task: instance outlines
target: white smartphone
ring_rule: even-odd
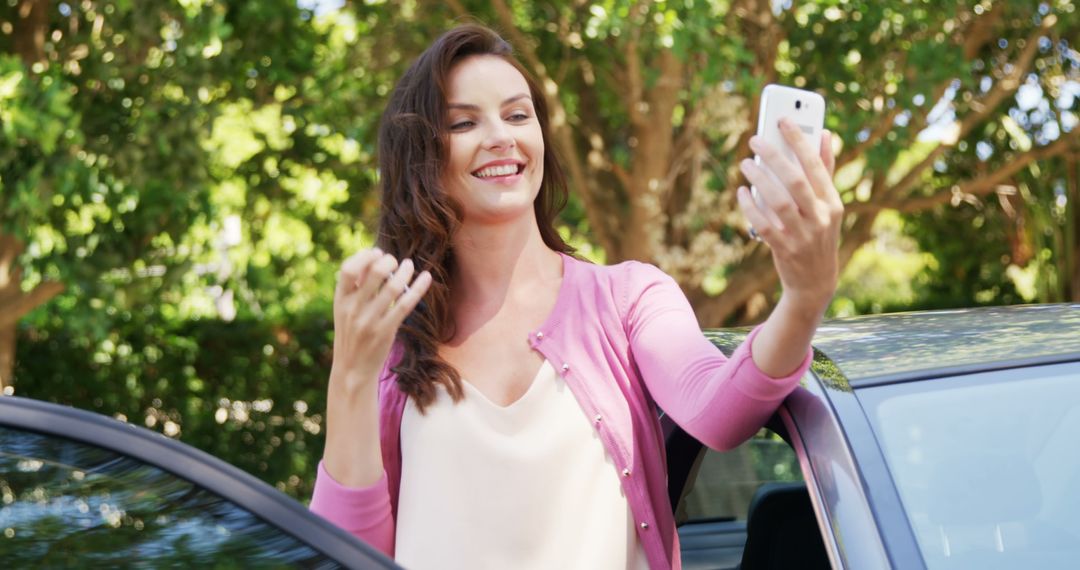
[[[784,117],[789,117],[799,126],[805,135],[816,148],[820,145],[821,135],[824,126],[825,108],[825,99],[820,95],[810,91],[770,83],[764,89],[761,96],[758,117],[757,135],[775,147],[781,149],[790,160],[798,163],[794,152],[787,144],[778,127],[779,120]],[[755,156],[755,161],[760,164],[760,157]]]

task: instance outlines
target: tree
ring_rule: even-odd
[[[747,156],[761,87],[768,82],[788,83],[824,92],[830,108],[828,125],[843,141],[838,161],[841,186],[848,208],[840,257],[845,264],[868,239],[881,211],[922,212],[991,194],[1027,170],[1077,152],[1075,102],[1017,128],[1035,143],[1021,148],[1008,125],[1017,108],[1016,91],[1026,85],[1038,86],[1050,102],[1077,84],[1080,71],[1070,39],[1077,36],[1078,16],[1071,4],[923,0],[910,2],[832,1],[796,3],[773,12],[773,2],[755,0],[564,3],[457,2],[425,3],[424,16],[442,13],[448,22],[472,16],[502,28],[553,98],[555,133],[585,218],[582,228],[606,253],[609,261],[633,258],[654,261],[678,279],[690,298],[703,325],[715,326],[731,320],[757,320],[768,307],[778,281],[766,248],[746,238],[743,222],[734,211],[734,188],[741,182],[736,163]],[[995,150],[985,157],[975,151],[987,144]]]
[[[208,243],[184,243],[196,221],[214,222],[212,150],[203,145],[222,110],[235,102],[273,103],[278,86],[288,88],[312,74],[313,50],[322,38],[309,21],[310,14],[289,1],[216,4],[113,1],[53,2],[46,0],[21,0],[0,6],[0,122],[4,136],[0,154],[0,386],[9,381],[13,363],[16,322],[47,301],[68,290],[67,303],[90,309],[68,313],[81,326],[102,331],[101,310],[136,306],[158,298],[164,285],[183,278],[194,258],[183,248],[208,249]]]
[[[1076,283],[1076,172],[1069,162],[1074,159],[1070,153],[1057,160],[1045,161],[1021,172],[996,188],[994,192],[984,198],[969,196],[956,206],[938,208],[910,215],[907,227],[908,232],[932,259],[918,282],[918,308],[964,307],[985,304],[1013,304],[1038,301],[1063,302],[1080,298]]]
[[[0,251],[7,273],[0,310],[6,324],[20,319],[17,375],[20,394],[89,409],[159,430],[228,460],[299,498],[309,496],[317,454],[332,330],[327,318],[338,261],[368,241],[373,208],[373,133],[380,101],[393,83],[393,57],[376,48],[392,37],[400,44],[423,41],[423,29],[405,33],[340,13],[318,19],[292,2],[239,1],[135,4],[128,2],[51,3],[36,36],[21,18],[26,4],[0,7],[0,122],[5,138],[0,150],[0,231],[7,240]],[[13,30],[40,38],[44,60],[14,55]],[[51,302],[37,292],[41,283],[52,283]]]

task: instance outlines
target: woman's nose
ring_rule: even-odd
[[[491,149],[502,149],[514,147],[514,140],[507,125],[503,121],[500,120],[487,123],[490,125],[485,139],[485,147]]]

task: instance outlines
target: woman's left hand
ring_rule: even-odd
[[[790,119],[782,119],[779,130],[797,157],[797,163],[790,160],[780,150],[756,136],[750,139],[750,148],[763,160],[760,165],[750,158],[741,162],[740,169],[756,189],[759,200],[745,187],[738,188],[738,201],[752,229],[751,235],[757,234],[772,249],[774,261],[787,301],[804,310],[823,313],[835,291],[838,279],[838,246],[844,207],[832,180],[835,164],[829,131],[824,132],[816,148]]]

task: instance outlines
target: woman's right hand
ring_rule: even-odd
[[[400,261],[376,248],[361,251],[348,258],[341,266],[334,297],[334,348],[330,390],[343,389],[348,395],[373,385],[389,353],[398,328],[423,297],[433,280],[426,270],[414,277],[415,267],[410,259]]]

